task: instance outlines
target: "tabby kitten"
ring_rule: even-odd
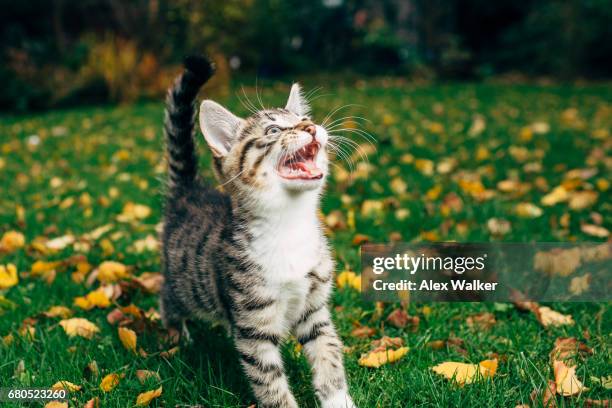
[[[342,344],[333,325],[328,308],[334,264],[317,215],[319,202],[328,168],[328,159],[325,152],[328,136],[326,130],[311,120],[308,106],[297,83],[293,85],[285,108],[261,110],[242,120],[217,103],[206,99],[200,104],[199,120],[202,133],[213,154],[215,175],[227,193],[222,193],[201,181],[197,174],[197,162],[193,137],[195,100],[198,89],[214,74],[210,62],[202,57],[186,58],[184,73],[176,79],[167,99],[165,126],[169,167],[169,191],[165,211],[162,241],[165,281],[161,294],[160,307],[164,323],[169,328],[182,328],[186,318],[215,319],[226,323],[234,339],[240,362],[261,407],[298,407],[289,388],[280,352],[281,343],[292,333],[296,335],[312,367],[314,388],[323,407],[354,407],[348,391],[343,365]]]

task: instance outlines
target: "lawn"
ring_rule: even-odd
[[[72,302],[98,287],[98,281],[76,271],[78,262],[83,271],[112,259],[130,267],[117,305],[133,304],[144,310],[157,306],[157,298],[129,280],[146,272],[159,272],[159,255],[148,236],[155,236],[163,202],[164,176],[161,123],[163,106],[158,102],[125,107],[83,108],[0,119],[0,235],[11,229],[25,234],[25,247],[0,254],[0,265],[14,263],[20,274],[19,283],[3,291],[0,312],[0,387],[49,387],[62,379],[83,387],[71,395],[70,406],[79,406],[96,396],[104,407],[133,406],[139,393],[163,386],[163,393],[151,406],[245,407],[255,402],[241,373],[232,345],[221,329],[200,324],[191,330],[195,342],[172,355],[154,321],[134,318],[132,326],[138,335],[137,354],[125,349],[107,315],[115,306],[84,310]],[[320,120],[336,107],[351,104],[333,114],[345,128],[356,127],[343,116],[354,115],[368,119],[357,124],[376,138],[376,150],[366,146],[367,162],[355,153],[351,164],[337,159],[322,207],[327,223],[339,270],[360,270],[358,241],[526,241],[605,241],[612,222],[610,179],[612,167],[612,85],[567,86],[481,85],[459,84],[414,86],[395,80],[381,80],[323,89],[313,101],[315,119]],[[417,327],[394,328],[384,318],[400,305],[365,303],[355,289],[341,288],[333,296],[335,321],[347,349],[345,359],[351,393],[359,407],[466,406],[542,406],[540,395],[532,405],[530,394],[554,378],[548,355],[558,337],[575,337],[594,351],[576,358],[578,378],[590,389],[579,396],[556,397],[560,406],[583,406],[587,399],[611,399],[612,393],[603,378],[611,375],[611,320],[609,303],[560,303],[549,305],[556,311],[572,316],[576,324],[545,328],[533,317],[510,304],[456,303],[408,304],[407,313],[420,319]],[[496,356],[500,364],[495,377],[460,387],[429,369],[443,361],[476,362]],[[400,361],[374,369],[359,366],[358,360],[371,341],[382,336],[401,337],[410,350]],[[308,365],[292,340],[285,345],[286,365],[297,400],[305,407],[318,406],[310,386]],[[101,331],[90,338],[68,337],[56,318],[40,314],[60,304],[96,324]],[[545,206],[540,200],[561,184],[571,193],[588,191],[577,205],[567,201]],[[281,105],[288,92],[287,84],[267,84],[260,96],[267,105]],[[467,325],[467,317],[485,312],[493,313],[496,322],[486,329]],[[120,375],[119,384],[108,393],[100,389],[101,378],[112,372]],[[351,334],[357,324],[376,329],[371,338],[357,338]],[[222,101],[241,115],[246,112],[236,93]],[[208,152],[200,145],[202,172],[212,183]],[[160,377],[138,382],[136,370],[158,371]],[[41,273],[29,273],[37,260],[62,260],[58,265],[39,264]],[[349,133],[353,140],[368,145],[359,134]],[[95,360],[99,372],[86,368]],[[246,93],[255,100],[254,89],[246,88]]]

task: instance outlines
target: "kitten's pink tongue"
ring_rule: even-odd
[[[322,173],[321,169],[317,168],[315,163],[314,160],[307,160],[305,161],[297,162],[296,165],[299,169],[307,173],[312,177],[316,177],[322,174]]]

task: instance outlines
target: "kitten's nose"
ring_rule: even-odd
[[[316,134],[316,126],[311,124],[311,125],[306,126],[304,129],[304,131],[308,132],[310,134],[314,137]]]

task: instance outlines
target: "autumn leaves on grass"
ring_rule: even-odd
[[[580,355],[593,354],[591,349],[574,338],[558,338],[550,355],[552,376],[555,380],[548,380],[546,387],[534,390],[531,395],[532,402],[536,407],[540,403],[548,407],[556,406],[555,394],[565,397],[575,397],[588,390],[579,379],[576,373],[576,358]],[[492,378],[496,375],[500,361],[508,361],[508,356],[501,356],[496,353],[487,353],[490,358],[476,363],[468,363],[457,361],[444,361],[430,368],[433,373],[440,375],[460,386]],[[403,338],[383,336],[371,341],[368,350],[362,354],[358,360],[360,366],[377,369],[387,364],[396,363],[410,354]],[[420,320],[419,316],[410,316],[403,307],[392,310],[383,320],[385,307],[383,303],[377,302],[371,321],[380,322],[381,329],[372,328],[355,321],[355,327],[351,333],[352,337],[365,339],[373,337],[380,331],[384,333],[384,324],[414,332],[418,332]],[[546,306],[542,306],[535,302],[522,301],[517,299],[513,304],[517,310],[530,312],[541,325],[546,328],[575,325],[572,316],[560,313]],[[479,331],[488,331],[497,324],[496,316],[488,311],[466,317],[465,322],[469,328]],[[463,340],[452,337],[446,340],[432,340],[425,345],[432,350],[449,349],[467,356]],[[337,286],[342,289],[360,290],[360,277],[353,272],[345,271],[337,275]],[[512,308],[512,304],[498,303],[496,307],[502,312]],[[423,306],[419,311],[426,317],[432,313],[430,306]],[[597,407],[606,401],[592,400],[586,398],[587,403]],[[346,348],[346,352],[351,353],[357,346]]]
[[[21,273],[21,277],[40,279],[51,285],[59,273],[71,271],[71,281],[87,288],[97,287],[84,294],[73,299],[72,306],[55,305],[23,321],[16,333],[25,341],[35,340],[37,322],[41,319],[59,319],[58,324],[69,338],[81,337],[90,341],[103,332],[98,325],[84,317],[74,317],[75,313],[115,307],[107,315],[108,325],[117,326],[117,336],[121,344],[132,353],[141,357],[156,356],[169,359],[178,350],[171,338],[159,326],[159,315],[153,308],[146,311],[131,303],[123,307],[117,302],[131,299],[136,291],[151,294],[159,292],[163,278],[160,273],[146,272],[136,276],[132,275],[134,268],[115,261],[104,261],[94,268],[87,260],[86,255],[73,255],[66,259],[50,261],[40,259],[33,262],[28,272]],[[112,229],[112,226],[103,226],[79,238],[69,235],[51,239],[34,239],[25,249],[31,254],[46,255],[55,254],[70,245],[88,245]],[[25,237],[18,231],[7,231],[0,240],[0,252],[9,253],[26,247]],[[14,264],[0,265],[0,291],[11,288],[19,283],[20,276]],[[120,222],[127,222],[141,218],[151,212],[148,207],[133,205],[124,207],[124,211],[118,218]],[[138,345],[138,333],[154,332],[162,351],[148,352]],[[106,393],[111,392],[127,374],[120,372],[111,372],[102,378],[98,389]],[[136,406],[144,406],[162,394],[162,386],[140,393],[136,398]],[[72,393],[83,392],[83,385],[62,379],[50,387],[55,390],[62,389]],[[137,378],[144,386],[146,378],[154,378],[158,384],[162,380],[157,373],[144,370],[137,370]],[[92,377],[98,377],[99,371],[96,361],[92,360],[85,370]],[[15,340],[14,334],[10,333],[2,338],[3,346],[10,347]],[[89,408],[100,407],[99,397],[93,397],[84,406]],[[17,306],[0,295],[0,305],[4,308]],[[67,402],[53,401],[48,403],[46,407],[67,407]],[[146,238],[141,245],[148,248],[152,244]],[[76,352],[78,346],[70,346],[68,352]],[[168,350],[162,350],[168,344],[175,347]],[[138,241],[133,245],[139,247]]]

